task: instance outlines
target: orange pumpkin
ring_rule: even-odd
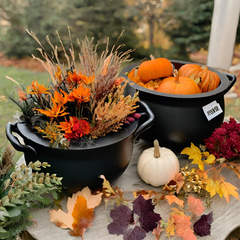
[[[144,86],[144,84],[140,78],[139,79],[138,73],[138,69],[134,69],[136,68],[133,69],[129,72],[127,76],[128,76],[128,78],[134,82],[139,85]]]
[[[199,78],[201,79],[198,85],[199,85],[202,93],[211,91],[215,89],[219,86],[220,80],[219,76],[214,72],[210,71],[207,66],[202,66],[195,64],[184,64],[179,70],[179,76],[183,76],[188,77],[194,80],[194,79]]]
[[[140,79],[144,82],[147,82],[151,80],[160,78],[167,77],[171,76],[173,72],[173,67],[171,63],[168,59],[164,58],[158,58],[156,59],[152,59],[148,61],[143,62],[139,67],[138,71],[138,75]]]
[[[156,90],[156,91],[164,93],[173,94],[180,94],[184,95],[191,94],[196,94],[200,93],[200,89],[196,82],[193,80],[187,77],[182,76],[178,76],[177,71],[178,70],[174,71],[174,76],[163,79]]]

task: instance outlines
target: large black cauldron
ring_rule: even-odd
[[[203,140],[210,136],[214,129],[220,126],[223,121],[225,111],[224,96],[236,82],[236,77],[233,75],[228,73],[224,74],[212,68],[208,68],[212,71],[217,73],[221,80],[219,87],[212,91],[206,93],[186,95],[178,95],[162,93],[145,88],[134,83],[129,79],[130,83],[127,88],[127,94],[132,94],[137,91],[139,91],[140,100],[144,101],[151,109],[155,116],[154,124],[149,130],[141,134],[140,138],[153,142],[154,138],[159,140],[160,146],[168,147],[176,151],[180,151],[185,147],[190,146],[191,141],[195,144],[203,144]],[[217,103],[218,108],[208,109],[210,115],[216,110],[222,109],[222,112],[218,115],[210,120],[209,121],[203,110],[203,107],[213,102],[214,107]],[[130,71],[140,64],[131,64],[122,70],[121,74],[126,77],[125,73]],[[179,69],[182,65],[190,62],[171,60],[172,63],[175,69]]]
[[[75,192],[86,186],[93,190],[101,188],[102,184],[102,180],[98,177],[101,175],[105,175],[106,179],[112,182],[118,179],[126,169],[132,156],[133,146],[137,137],[152,125],[154,118],[154,116],[148,106],[144,102],[139,102],[140,106],[137,110],[142,115],[139,119],[128,125],[125,125],[118,133],[110,133],[96,140],[93,146],[87,146],[81,147],[72,145],[70,149],[49,148],[49,141],[43,138],[34,132],[23,122],[12,123],[8,123],[6,129],[6,134],[8,139],[16,150],[24,152],[24,156],[27,163],[38,159],[42,162],[44,161],[49,163],[51,167],[46,169],[51,173],[56,173],[59,177],[63,177],[62,183],[68,192]],[[13,134],[14,131],[23,138],[25,145],[21,144]]]

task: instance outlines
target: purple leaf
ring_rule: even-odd
[[[123,239],[126,240],[141,240],[145,238],[146,234],[146,233],[140,226],[136,226],[133,228],[129,228],[124,232],[124,236]]]
[[[201,237],[206,236],[211,234],[211,224],[213,221],[213,212],[211,212],[207,215],[203,214],[199,220],[194,223],[193,228],[196,235],[201,236]]]
[[[128,226],[134,222],[133,215],[132,211],[125,205],[122,205],[121,203],[121,205],[115,208],[110,212],[110,217],[114,220],[107,227],[110,234],[115,234],[119,235],[124,233],[124,232],[128,227]]]
[[[151,211],[152,213],[154,209],[154,204],[153,206],[152,201],[151,199],[145,200],[143,196],[141,195],[139,195],[138,198],[136,198],[133,202],[133,212],[138,215],[140,216],[144,216],[146,214]]]
[[[151,199],[145,200],[142,195],[139,195],[137,199],[134,200],[133,205],[133,212],[138,215],[139,215],[139,221],[142,228],[147,232],[151,231],[156,228],[159,220],[161,220],[161,218],[159,214],[153,212],[154,208],[154,206]]]

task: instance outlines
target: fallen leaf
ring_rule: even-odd
[[[90,190],[87,186],[85,188],[75,194],[72,195],[72,199],[71,197],[68,198],[67,205],[67,213],[61,210],[62,209],[56,210],[57,209],[49,210],[50,217],[50,221],[54,223],[59,227],[64,228],[68,228],[72,230],[74,230],[73,226],[72,225],[74,221],[74,219],[72,215],[75,205],[77,201],[77,197],[80,196],[84,197],[86,201],[87,207],[88,208],[94,208],[100,204],[101,203],[101,199],[102,193],[99,193],[95,195],[92,195]]]
[[[189,196],[188,199],[188,205],[190,209],[193,213],[194,214],[198,216],[201,216],[199,215],[203,214],[204,210],[204,207],[201,200],[199,199],[194,198],[193,196]]]
[[[79,236],[83,236],[87,228],[90,228],[94,219],[94,208],[88,208],[86,199],[82,196],[78,196],[72,214],[72,216],[74,220],[72,224],[73,230],[74,228],[74,233],[78,235]]]
[[[216,159],[216,157],[212,154],[210,154],[207,158],[207,159],[202,162],[209,164],[214,164]]]
[[[179,206],[183,208],[184,206],[184,201],[180,199],[173,195],[166,195],[165,197],[170,205],[173,203],[175,203],[179,205]]]
[[[104,194],[108,197],[112,195],[115,195],[115,192],[111,186],[109,181],[107,180],[106,179],[104,175],[100,175],[100,178],[103,179],[103,185],[102,183],[103,189]]]
[[[211,212],[207,215],[202,215],[200,219],[194,223],[193,227],[195,234],[196,234],[201,237],[206,236],[211,234],[211,224],[213,221],[213,212]]]
[[[181,154],[185,154],[190,156],[188,158],[193,160],[192,163],[194,164],[198,164],[198,166],[203,172],[204,168],[204,164],[202,160],[201,161],[202,157],[201,150],[192,143],[191,142],[191,146],[190,148],[188,147],[183,149],[181,153]]]
[[[183,238],[183,240],[196,240],[196,236],[193,234],[193,230],[190,229],[191,224],[190,219],[191,218],[185,215],[183,216],[177,215],[173,215],[174,223],[175,221],[176,234],[179,236]]]
[[[145,200],[140,194],[133,202],[133,211],[127,206],[122,204],[118,206],[111,210],[110,216],[113,220],[108,226],[108,230],[110,234],[116,234],[118,235],[123,234],[123,238],[126,240],[140,240],[145,238],[147,232],[152,231],[156,228],[158,223],[161,219],[160,215],[154,212],[154,206],[151,199]],[[135,216],[138,215],[138,217]]]
[[[166,232],[168,237],[176,235],[175,234],[175,222],[173,217],[171,215],[168,220],[167,225]]]
[[[229,195],[231,195],[235,197],[239,200],[239,196],[237,190],[239,189],[230,183],[223,181],[222,182],[220,185],[220,188],[223,193],[224,196],[227,202],[229,202],[230,198],[229,200]]]
[[[155,229],[154,228],[152,232],[155,236],[155,240],[159,240],[161,232],[164,231],[164,228],[161,227],[161,221],[159,221],[157,227]]]
[[[184,184],[184,179],[181,173],[177,173],[179,174],[176,174],[174,180],[175,180],[177,184],[176,193],[179,193],[180,190]]]

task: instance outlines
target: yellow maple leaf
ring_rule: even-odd
[[[206,181],[206,192],[207,190],[210,194],[212,198],[215,194],[220,192],[219,189],[219,180],[217,180],[215,181],[210,178],[207,178]]]
[[[216,158],[213,154],[209,154],[211,155],[208,155],[206,160],[202,161],[205,163],[210,164],[214,164],[216,159]]]
[[[192,163],[194,164],[198,164],[198,167],[202,170],[204,170],[204,164],[202,160],[201,161],[202,157],[201,150],[192,143],[191,142],[191,146],[190,148],[188,147],[183,149],[181,153],[181,154],[185,154],[190,156],[188,158],[193,160]]]
[[[222,182],[220,185],[220,188],[223,193],[224,196],[227,202],[229,202],[229,195],[231,195],[235,197],[239,200],[239,196],[237,190],[239,189],[230,183],[223,181]]]
[[[102,175],[98,176],[102,179],[103,179],[103,183],[102,185],[104,189],[102,190],[104,190],[104,194],[108,197],[112,195],[115,195],[115,192],[111,186],[109,181],[107,180],[106,179],[104,175]]]
[[[176,235],[175,234],[175,223],[173,217],[171,217],[173,216],[169,217],[167,224],[166,232],[168,237]]]

